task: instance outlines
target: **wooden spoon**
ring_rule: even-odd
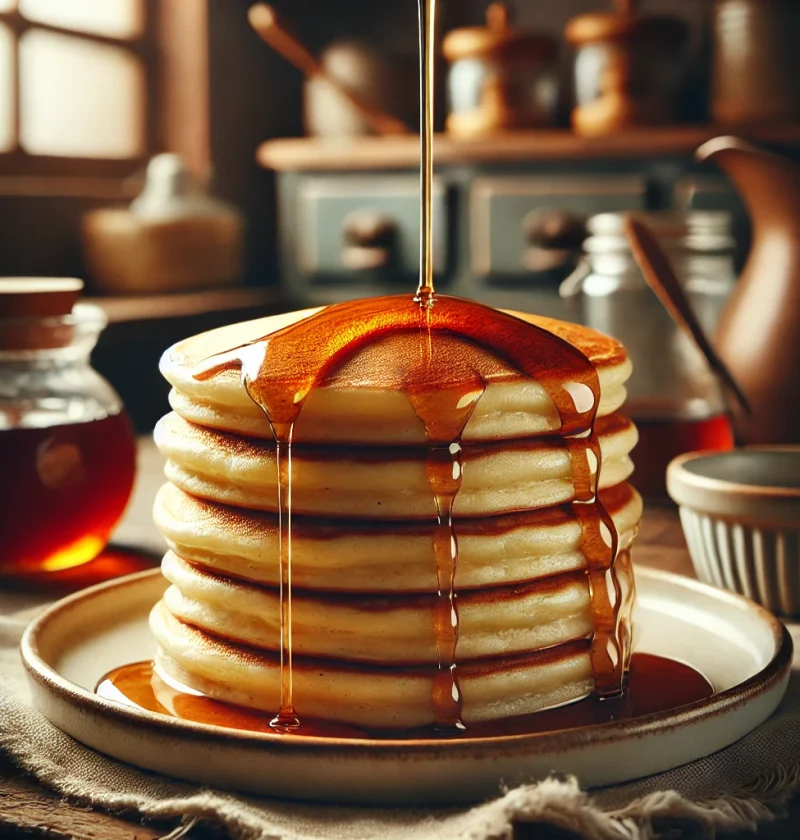
[[[650,228],[632,215],[627,215],[624,222],[624,229],[631,246],[633,255],[647,283],[678,325],[688,332],[711,367],[745,413],[751,414],[751,407],[746,396],[723,361],[717,354],[696,317],[666,254]]]
[[[331,76],[317,59],[286,27],[272,7],[264,3],[259,3],[249,8],[248,20],[258,35],[277,52],[309,78],[316,77],[322,78],[339,91],[363,117],[373,131],[380,135],[393,135],[410,133],[409,127],[399,119],[369,104],[360,96]]]

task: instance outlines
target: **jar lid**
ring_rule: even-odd
[[[618,40],[629,36],[636,26],[636,18],[631,15],[612,12],[600,12],[581,15],[570,20],[567,24],[565,31],[565,36],[568,42],[577,46],[597,42]]]
[[[732,234],[732,215],[726,211],[640,211],[635,214],[644,221],[666,248],[701,253],[722,253],[732,251],[735,247],[735,240]],[[630,252],[630,245],[624,230],[625,214],[608,212],[589,217],[586,225],[589,236],[584,242],[584,251],[588,254],[604,254]]]
[[[0,277],[0,319],[36,319],[56,317],[67,315],[71,312],[83,288],[83,281],[74,278]]]
[[[531,61],[548,61],[556,55],[556,42],[550,36],[534,33],[520,33],[511,26],[511,14],[508,5],[502,2],[494,2],[486,10],[486,26],[466,27],[454,30],[445,37],[443,43],[443,52],[448,61],[452,62],[462,59],[488,55],[495,53],[524,57]]]
[[[689,35],[689,28],[685,21],[675,16],[665,15],[641,17],[625,10],[618,12],[600,12],[581,15],[570,20],[565,29],[565,37],[568,42],[578,47],[593,43],[603,42],[626,41],[645,49],[650,47],[657,48],[678,49],[684,45]]]
[[[11,277],[0,279],[0,351],[31,351],[60,348],[69,345],[73,339],[74,329],[70,316],[83,288],[83,281],[71,278]]]

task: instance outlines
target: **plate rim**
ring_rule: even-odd
[[[632,719],[612,721],[568,729],[483,737],[387,739],[310,736],[290,738],[278,733],[252,732],[168,717],[151,711],[128,706],[103,698],[67,679],[45,662],[38,649],[38,639],[50,622],[76,605],[115,589],[142,584],[161,576],[160,569],[147,570],[93,585],[56,601],[28,625],[20,642],[21,657],[29,678],[47,692],[53,693],[61,700],[84,711],[132,724],[144,725],[161,733],[174,735],[177,730],[195,739],[236,745],[241,748],[287,750],[293,753],[357,753],[371,757],[420,756],[441,752],[478,755],[483,751],[527,749],[534,744],[540,753],[559,752],[581,745],[596,745],[618,740],[644,737],[653,732],[663,733],[728,712],[779,686],[788,676],[793,660],[793,640],[785,626],[769,611],[739,594],[717,588],[685,576],[647,567],[638,567],[636,575],[669,585],[683,587],[754,612],[771,629],[776,649],[767,665],[745,681],[706,698],[677,708]]]

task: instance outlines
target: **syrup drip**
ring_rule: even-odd
[[[408,396],[418,417],[424,425],[428,442],[426,473],[436,504],[437,522],[433,542],[437,579],[437,600],[434,610],[434,633],[437,650],[438,670],[434,682],[432,701],[436,728],[444,730],[465,728],[461,719],[462,697],[457,676],[456,653],[459,629],[458,605],[455,589],[455,578],[458,561],[458,544],[453,522],[453,506],[463,479],[463,454],[461,436],[477,403],[486,388],[483,380],[477,374],[469,390],[466,385],[452,390],[410,391]]]
[[[279,713],[271,723],[276,728],[290,729],[299,725],[299,720],[294,712],[293,699],[292,638],[292,551],[291,547],[292,533],[291,499],[292,483],[292,450],[293,423],[284,429],[276,424],[272,426],[276,441],[276,461],[278,469],[278,535],[280,568],[279,587],[280,631],[280,665],[281,689]]]

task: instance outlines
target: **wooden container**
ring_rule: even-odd
[[[243,218],[236,209],[207,195],[174,155],[159,155],[150,162],[145,190],[128,208],[105,208],[87,213],[83,220],[83,245],[85,261],[95,289],[107,294],[132,295],[229,286],[241,281],[243,272]]]
[[[800,88],[797,81],[800,76],[800,3],[796,0],[716,0],[713,19],[713,82],[712,111],[715,122],[727,124],[786,122],[800,118]]]
[[[597,136],[618,133],[632,126],[665,124],[675,120],[678,93],[685,73],[683,53],[688,34],[688,27],[678,19],[671,17],[640,17],[635,14],[632,3],[618,2],[619,10],[581,15],[568,22],[565,34],[567,41],[575,47],[575,87],[576,103],[572,116],[573,130],[582,136]]]
[[[462,137],[482,136],[509,130],[551,125],[555,112],[557,84],[553,63],[557,50],[555,42],[547,35],[518,32],[511,27],[509,9],[505,3],[492,3],[487,10],[487,26],[456,29],[447,35],[443,43],[443,52],[450,65],[448,76],[448,114],[446,128],[449,133]]]

